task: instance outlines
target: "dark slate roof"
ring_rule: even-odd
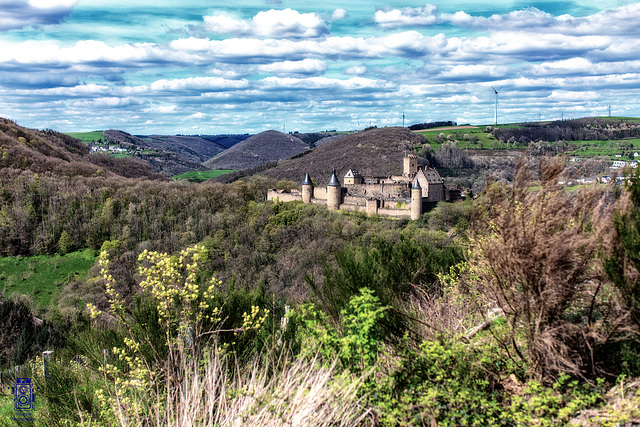
[[[414,181],[412,188],[413,189],[420,189],[420,190],[422,189],[419,183],[419,180],[416,178]]]
[[[339,187],[341,187],[341,185],[337,177],[335,169],[333,169],[332,175],[328,184],[328,186]]]
[[[428,170],[424,170],[424,174],[429,184],[440,184],[444,182],[438,172],[434,169],[426,169]]]
[[[308,172],[307,172],[305,176],[305,178],[302,184],[303,185],[309,185],[313,186],[313,183]]]

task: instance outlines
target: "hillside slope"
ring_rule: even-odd
[[[195,151],[189,149],[179,145],[174,149],[169,150],[161,147],[168,147],[172,144],[167,141],[160,144],[151,140],[145,139],[117,130],[108,130],[103,133],[104,138],[118,143],[127,148],[135,148],[157,150],[152,154],[139,154],[140,159],[147,161],[152,165],[153,169],[157,172],[167,176],[172,176],[191,171],[203,171],[207,169],[199,162],[199,157]]]
[[[304,178],[305,173],[309,172],[311,176],[318,185],[327,184],[332,168],[338,170],[338,176],[342,176],[352,167],[364,175],[386,176],[394,174],[402,173],[402,164],[404,153],[413,152],[414,146],[423,144],[424,138],[420,135],[412,132],[405,128],[382,128],[368,130],[336,139],[323,144],[307,154],[280,162],[277,167],[272,168],[260,173],[260,175],[281,180],[285,179],[297,182]]]
[[[36,173],[50,172],[56,175],[73,176],[77,175],[84,176],[108,175],[110,174],[133,178],[142,177],[157,179],[162,177],[154,173],[149,163],[138,159],[115,159],[102,154],[89,154],[89,147],[72,137],[52,130],[36,130],[22,127],[11,120],[0,118],[0,169],[7,168],[22,170],[29,170]]]
[[[309,149],[310,146],[297,137],[273,130],[269,130],[258,134],[240,142],[204,163],[210,169],[245,169],[257,166],[272,161],[280,161],[301,153]]]
[[[152,135],[148,136],[140,136],[150,147],[167,151],[171,151],[192,162],[201,163],[207,160],[225,150],[226,147],[212,140],[196,136],[166,135]]]

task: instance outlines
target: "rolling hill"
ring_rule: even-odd
[[[108,130],[102,133],[104,138],[118,143],[125,147],[143,150],[154,150],[151,152],[142,152],[138,155],[141,159],[150,163],[155,171],[167,176],[172,176],[192,171],[203,171],[207,169],[200,162],[198,154],[194,150],[184,146],[184,140],[176,146],[175,150],[161,147],[166,147],[171,144],[166,141],[158,145],[158,139],[154,140],[145,139],[117,130]],[[172,137],[179,141],[179,137]],[[215,144],[210,142],[212,146]]]
[[[423,137],[404,128],[375,128],[329,141],[306,154],[282,161],[275,167],[259,173],[259,175],[282,180],[301,181],[307,171],[318,185],[322,185],[328,182],[332,169],[336,168],[340,177],[352,167],[364,175],[384,176],[401,173],[403,157],[405,152],[413,152],[416,146],[421,146],[424,141]]]
[[[310,149],[310,144],[306,143],[295,136],[286,134],[274,130],[270,130],[258,134],[238,143],[204,163],[205,166],[210,169],[245,169],[255,167],[271,161],[280,161],[291,157]]]
[[[139,136],[149,147],[162,150],[173,152],[192,162],[201,163],[207,160],[228,148],[212,140],[196,136],[188,136],[176,135],[172,136],[166,135],[151,135],[149,136]]]
[[[39,130],[31,129],[20,126],[11,120],[0,118],[0,168],[23,170],[29,170],[36,173],[52,173],[56,175],[71,176],[78,176],[119,175],[125,177],[133,178],[144,177],[154,179],[163,179],[163,177],[155,173],[148,162],[138,159],[117,159],[101,154],[89,154],[89,147],[78,140],[67,135],[51,130]]]

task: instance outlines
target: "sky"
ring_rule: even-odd
[[[493,88],[498,89],[498,123],[504,123],[598,116],[640,116],[640,3],[622,0],[540,1],[470,0],[427,3],[409,0],[352,1],[248,0],[221,1],[199,0],[0,0],[0,115],[26,127],[66,132],[117,129],[136,134],[192,134],[255,133],[270,129],[303,132],[362,129],[369,126],[403,126],[418,123],[451,119],[459,124],[493,124],[496,96]]]

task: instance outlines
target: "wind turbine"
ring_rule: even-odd
[[[494,126],[497,126],[497,122],[498,106],[498,94],[500,90],[501,90],[503,86],[496,90],[493,86],[490,86],[493,90],[495,94],[495,111],[494,122]]]

